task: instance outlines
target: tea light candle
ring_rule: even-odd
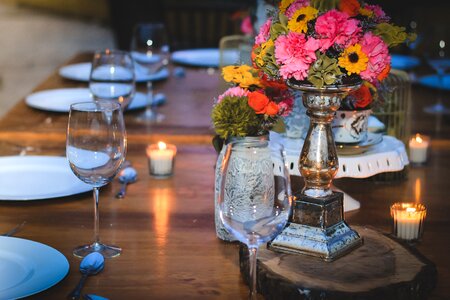
[[[423,224],[426,214],[426,209],[424,205],[419,203],[396,203],[391,206],[391,215],[394,220],[394,234],[399,238],[406,240],[416,240],[420,238],[422,234],[423,228]]]
[[[174,162],[176,154],[177,148],[173,145],[164,143],[160,141],[156,144],[149,145],[147,148],[147,154],[149,166],[150,174],[158,178],[167,178],[173,174]]]
[[[412,163],[416,163],[418,164],[425,163],[427,159],[427,152],[429,144],[429,138],[425,136],[418,134],[417,134],[409,140],[409,150],[410,156],[409,158]]]

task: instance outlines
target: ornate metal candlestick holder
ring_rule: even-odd
[[[343,193],[331,191],[331,183],[338,170],[338,158],[330,124],[334,116],[334,112],[339,108],[341,100],[346,93],[360,86],[360,82],[352,85],[345,85],[329,87],[318,89],[313,86],[289,82],[288,84],[291,88],[303,91],[303,103],[307,110],[307,114],[310,118],[310,125],[300,157],[299,164],[299,170],[305,181],[305,186],[301,192],[294,194],[293,210],[289,225],[270,243],[269,248],[273,250],[287,253],[306,254],[320,257],[327,261],[331,261],[349,252],[363,243],[361,237],[345,223],[343,213]]]

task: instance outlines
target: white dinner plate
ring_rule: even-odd
[[[44,244],[24,239],[0,236],[0,299],[16,299],[26,297],[38,293],[51,287],[63,279],[67,274],[69,270],[69,264],[64,255],[55,249]]]
[[[26,104],[34,108],[47,111],[60,112],[69,112],[71,104],[78,102],[93,101],[89,88],[65,88],[63,89],[44,90],[28,95],[25,100]],[[146,105],[146,95],[137,91],[126,110],[132,110],[144,108]]]
[[[428,75],[420,78],[419,81],[420,84],[433,88],[441,89],[450,90],[450,74],[447,74],[443,76],[442,81],[441,83],[437,75]]]
[[[71,170],[68,162],[65,157],[44,156],[8,156],[4,157],[0,157],[0,200],[21,200],[19,201],[45,199],[66,196],[86,192],[92,190],[91,186],[83,182],[75,176]]]
[[[73,80],[88,82],[91,70],[91,63],[87,62],[85,63],[81,63],[64,66],[59,69],[59,75],[65,78]],[[135,70],[136,82],[156,81],[165,79],[169,77],[169,72],[167,68],[165,68],[158,72],[154,74],[146,74],[142,67],[136,65]]]
[[[219,49],[215,48],[210,48],[206,49],[202,49],[182,50],[173,52],[171,59],[175,63],[192,66],[201,67],[213,67],[217,68],[219,65],[220,54]],[[225,57],[222,59],[227,62],[227,64],[239,63],[240,58],[239,51],[235,50],[228,50],[224,53]]]

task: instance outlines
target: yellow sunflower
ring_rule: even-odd
[[[368,61],[368,57],[361,49],[361,44],[356,44],[349,47],[345,49],[345,50],[339,58],[338,61],[338,65],[343,68],[347,70],[347,74],[349,75],[353,73],[358,74],[362,71],[366,70]]]
[[[237,84],[243,88],[247,88],[253,85],[256,86],[262,86],[256,70],[250,66],[246,65],[236,66],[227,66],[222,69],[222,73],[223,77],[226,82],[231,82]]]
[[[265,64],[264,60],[267,56],[268,52],[273,51],[274,47],[274,42],[272,39],[268,39],[265,43],[261,44],[259,52],[256,56],[255,59],[256,65],[260,67],[263,67]]]
[[[286,9],[296,0],[282,0],[279,4],[279,9],[281,13],[285,13]]]
[[[315,19],[318,13],[318,10],[310,6],[306,6],[299,9],[295,12],[288,22],[287,26],[289,30],[299,33],[304,33],[308,31],[307,23],[312,20]]]

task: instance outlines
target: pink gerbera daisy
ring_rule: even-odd
[[[294,32],[291,32],[287,35],[280,35],[275,42],[275,55],[276,61],[280,66],[280,74],[283,79],[288,79],[293,77],[297,80],[302,80],[306,78],[308,73],[308,70],[312,62],[316,61],[316,56],[315,51],[317,51],[319,47],[319,42],[315,39],[311,37],[307,39],[305,35]]]
[[[335,10],[331,10],[318,17],[315,25],[315,29],[320,39],[321,44],[320,49],[323,52],[335,44],[344,47],[354,44],[358,41],[361,30],[358,20],[349,18],[349,14]]]
[[[366,5],[365,4],[364,9],[367,9],[373,12],[373,16],[376,21],[376,22],[380,23],[385,22],[389,22],[390,18],[385,13],[379,5]]]

